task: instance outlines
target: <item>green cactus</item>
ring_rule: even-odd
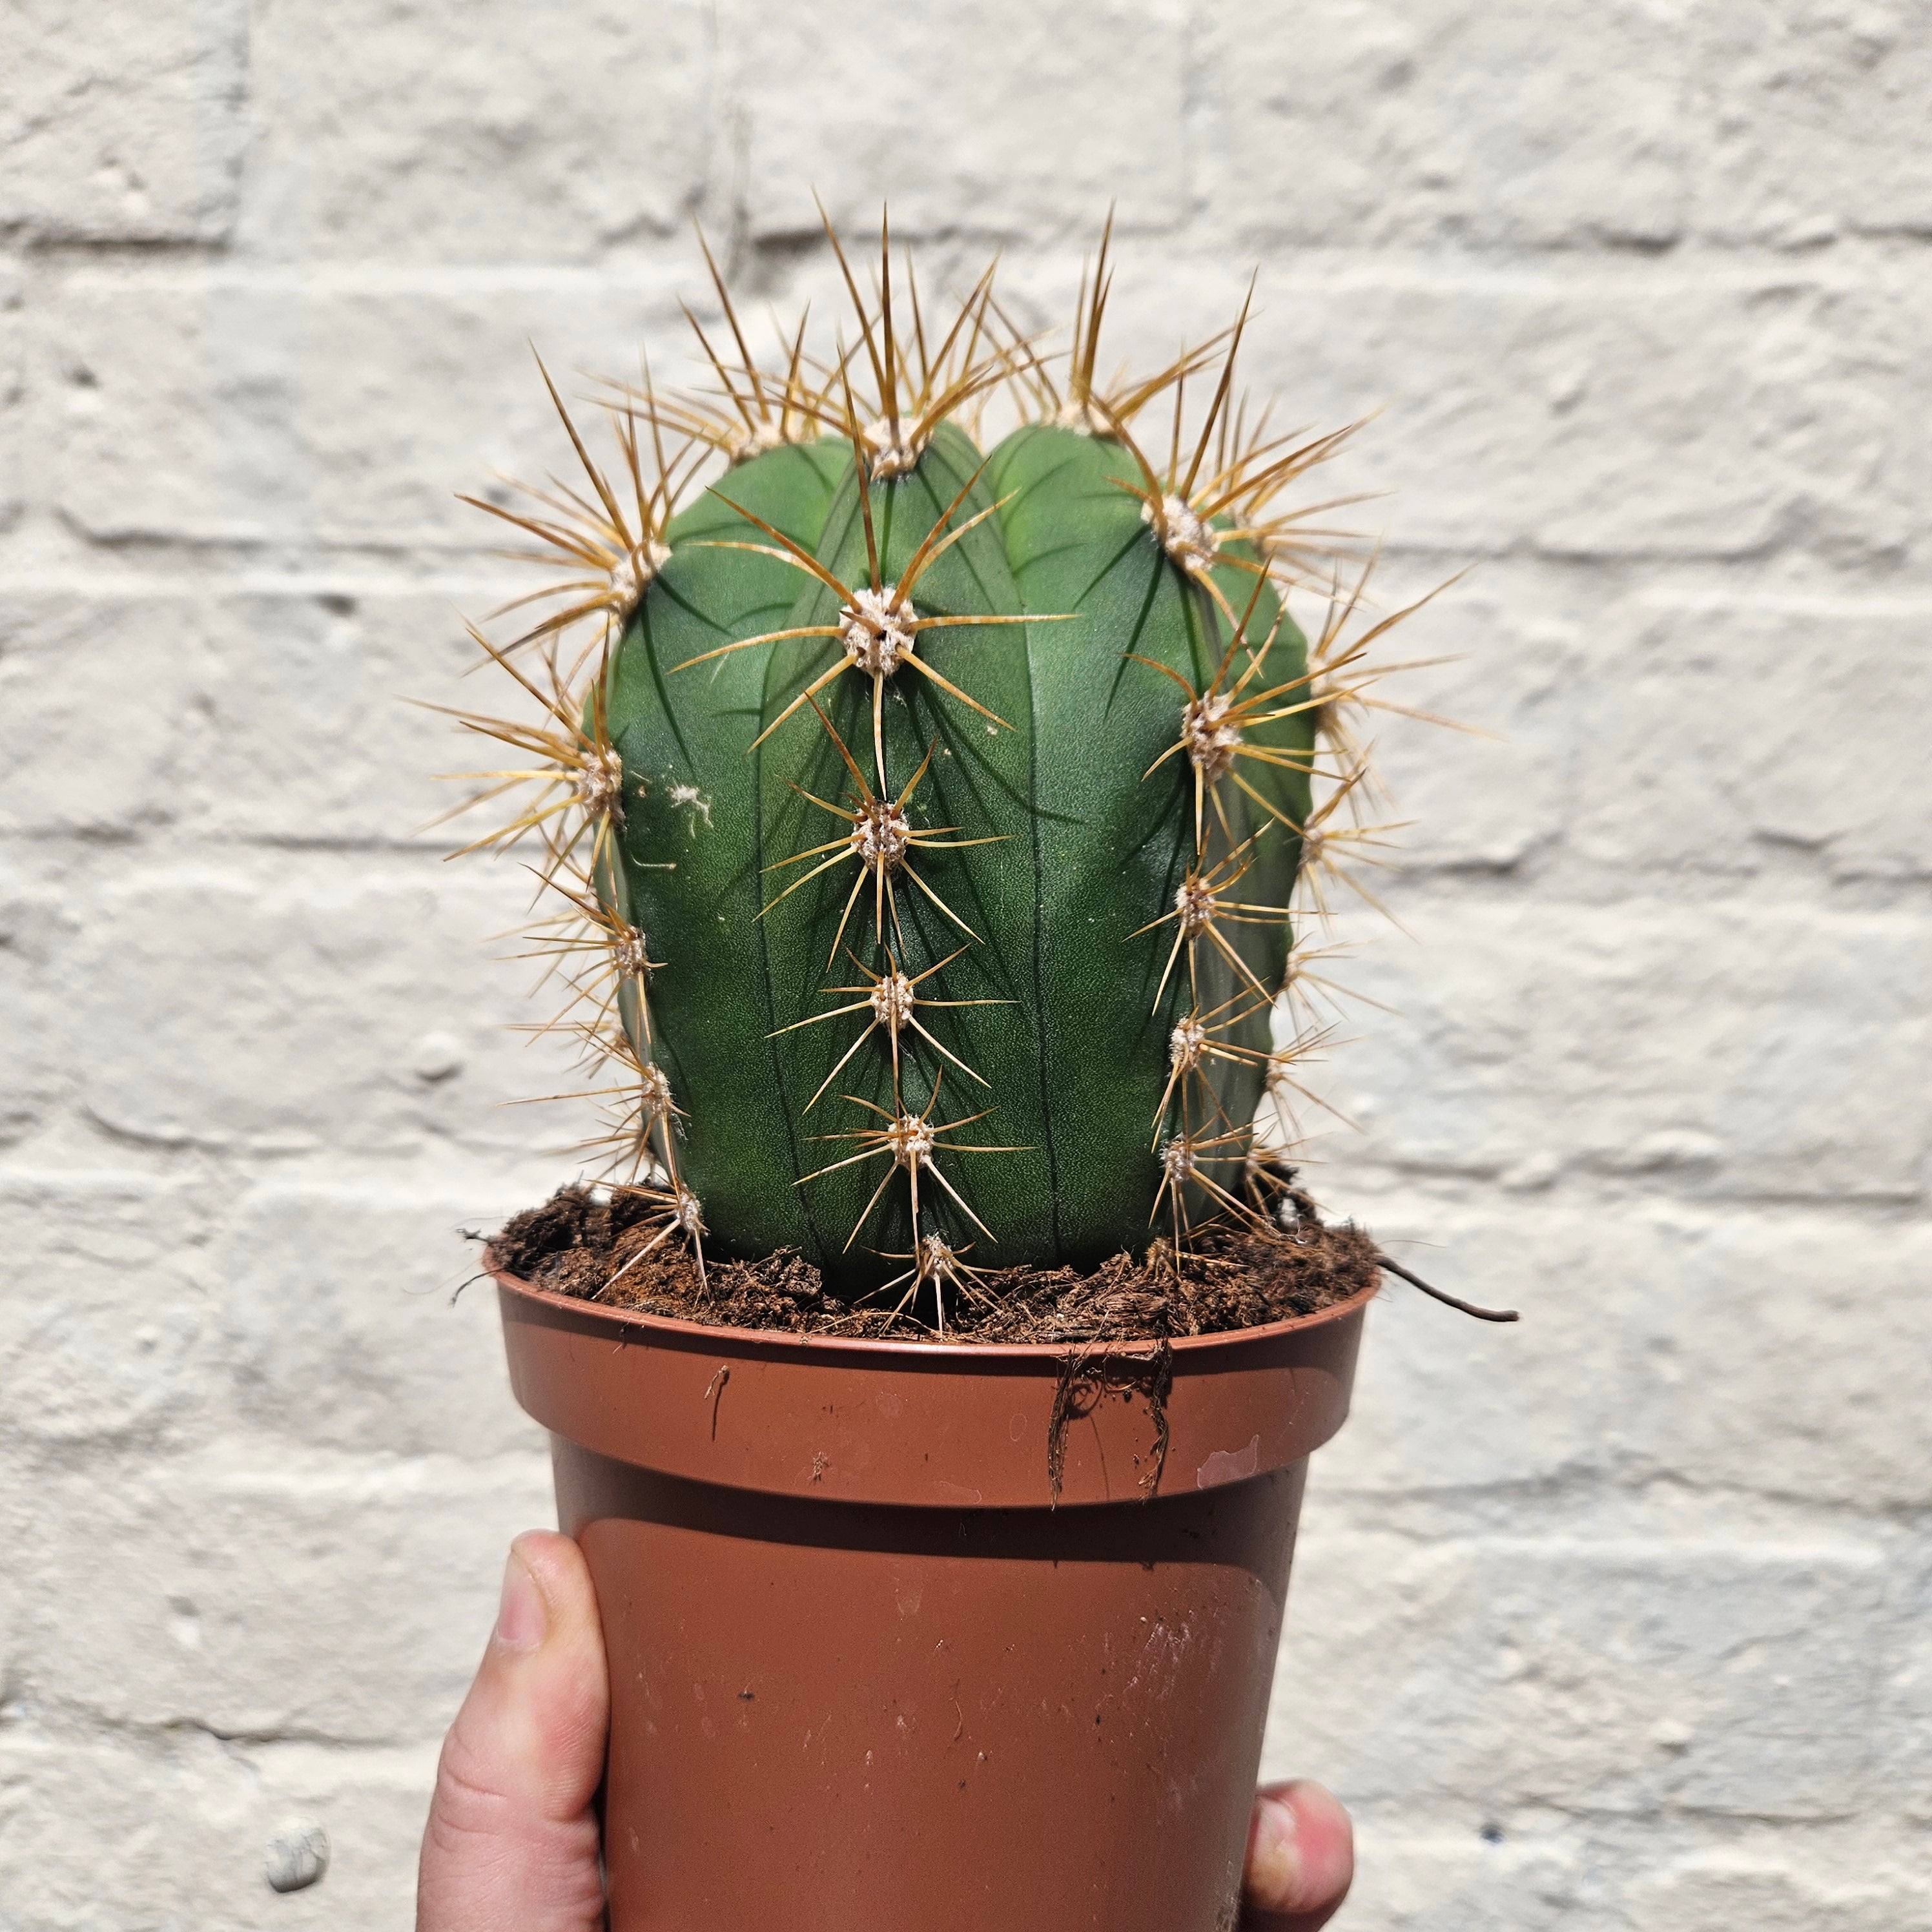
[[[736,357],[710,355],[723,400],[634,390],[606,398],[623,462],[614,485],[569,427],[589,489],[554,487],[488,509],[569,566],[548,616],[508,645],[484,645],[542,708],[536,724],[462,720],[535,756],[528,773],[489,773],[491,794],[528,780],[535,800],[478,844],[534,843],[568,910],[541,924],[536,947],[589,1004],[566,1016],[594,1058],[614,1064],[627,1112],[611,1146],[645,1168],[668,1240],[730,1256],[797,1248],[842,1295],[930,1290],[938,1316],[988,1267],[1091,1265],[1222,1214],[1266,1220],[1298,1060],[1321,1036],[1306,966],[1288,907],[1326,914],[1324,887],[1382,842],[1360,810],[1370,781],[1347,713],[1370,702],[1363,652],[1394,617],[1352,639],[1323,533],[1270,505],[1340,440],[1280,438],[1247,418],[1233,382],[1245,320],[1147,381],[1104,391],[1094,376],[1108,284],[1104,236],[1061,369],[1012,333],[982,277],[941,340],[894,284],[884,237],[872,302],[840,252],[858,335],[827,368],[806,358],[802,326],[780,376],[758,369],[712,265]],[[1320,572],[1330,616],[1312,651],[1282,598]],[[982,454],[978,419],[995,393],[1028,418]],[[1138,427],[1171,398],[1174,424],[1150,458]],[[1209,388],[1198,428],[1182,434],[1186,388]],[[678,508],[694,469],[722,457],[723,471]],[[1298,1036],[1275,1046],[1278,1009]]]

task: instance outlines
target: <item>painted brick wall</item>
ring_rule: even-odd
[[[1332,1093],[1368,1131],[1327,1141],[1318,1188],[1460,1290],[1526,1309],[1519,1330],[1482,1329],[1404,1294],[1375,1310],[1356,1418],[1314,1477],[1268,1762],[1330,1781],[1361,1823],[1353,1932],[1922,1931],[1932,1921],[1932,1435],[1926,1186],[1932,1120],[1932,615],[1931,17],[1916,0],[724,0],[18,2],[0,32],[0,1924],[10,1932],[403,1928],[433,1753],[487,1628],[505,1539],[548,1512],[542,1448],[508,1400],[488,1298],[450,1298],[470,1257],[457,1234],[548,1190],[565,1130],[500,1106],[553,1071],[512,1034],[519,988],[482,944],[521,904],[510,868],[446,868],[426,818],[450,740],[398,694],[446,696],[464,654],[452,608],[484,608],[502,581],[454,490],[555,458],[525,338],[565,369],[676,362],[698,211],[758,296],[828,291],[808,189],[862,224],[884,192],[940,276],[1000,245],[1014,302],[1042,322],[1063,312],[1106,200],[1121,203],[1120,345],[1154,352],[1226,319],[1256,260],[1264,302],[1248,371],[1312,423],[1384,409],[1342,480],[1380,489],[1394,587],[1479,566],[1414,632],[1418,650],[1468,654],[1412,687],[1508,742],[1393,728],[1384,748],[1400,800],[1423,822],[1388,895],[1411,930],[1366,948],[1357,982],[1396,1010],[1334,1056]],[[262,1877],[269,1835],[308,1822],[334,1845],[324,1884],[278,1898]]]

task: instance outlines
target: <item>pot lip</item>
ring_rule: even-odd
[[[497,1266],[492,1249],[486,1246],[482,1256],[484,1270],[500,1290],[534,1304],[634,1330],[638,1334],[725,1348],[736,1346],[794,1353],[802,1360],[856,1357],[902,1367],[924,1364],[957,1369],[976,1362],[1060,1365],[1071,1352],[1086,1358],[1121,1354],[1144,1355],[1161,1346],[1159,1340],[1144,1337],[1090,1342],[957,1343],[836,1336],[700,1323],[615,1307],[542,1288]],[[1306,1316],[1241,1329],[1169,1338],[1166,1344],[1177,1358],[1200,1357],[1229,1346],[1265,1342],[1358,1316],[1383,1289],[1379,1270],[1375,1280],[1352,1296]]]

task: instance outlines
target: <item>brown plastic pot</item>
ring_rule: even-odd
[[[846,1341],[712,1328],[621,1312],[538,1291],[497,1275],[513,1390],[551,1436],[560,1520],[589,1558],[610,1653],[614,1717],[604,1804],[612,1932],[1226,1932],[1236,1924],[1245,1839],[1308,1456],[1346,1418],[1367,1293],[1310,1318],[1238,1334],[1091,1349]]]

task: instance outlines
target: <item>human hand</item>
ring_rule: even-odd
[[[444,1745],[420,1858],[417,1932],[598,1932],[604,1923],[598,1824],[592,1804],[603,1769],[609,1709],[606,1665],[592,1587],[580,1550],[566,1536],[539,1531],[519,1537],[512,1547],[497,1622],[476,1676]],[[1243,1932],[1315,1932],[1339,1907],[1352,1879],[1352,1835],[1347,1814],[1322,1786],[1299,1780],[1258,1794],[1249,1840]]]

